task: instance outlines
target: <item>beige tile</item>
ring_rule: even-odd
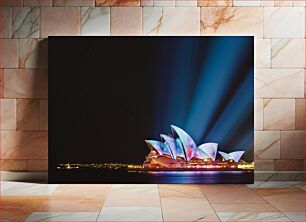
[[[304,68],[305,64],[304,65],[305,59],[305,43],[304,39],[273,39],[272,42],[272,67],[275,68]]]
[[[271,189],[256,189],[256,192],[260,194],[260,195],[272,205],[282,212],[304,212],[305,208],[305,203],[304,199],[305,195],[305,191],[301,190],[302,189],[285,188],[279,189],[281,188],[275,188]]]
[[[82,7],[81,10],[81,35],[110,35],[110,8],[108,7]]]
[[[190,221],[219,221],[219,220],[213,209],[209,203],[205,198],[187,198],[172,197],[168,198],[161,198],[161,202],[163,214],[164,221],[185,221],[183,222]]]
[[[142,33],[142,8],[140,7],[112,7],[111,10],[111,21],[110,23],[111,35],[141,35]]]
[[[157,185],[140,185],[134,184],[136,185],[132,185],[124,184],[126,185],[121,185],[117,184],[119,185],[113,185],[105,201],[104,206],[105,207],[156,207],[160,206],[160,202],[158,190]]]
[[[48,76],[46,69],[5,69],[4,72],[4,97],[7,98],[47,98],[48,94],[48,80],[47,82]]]
[[[267,7],[272,6],[274,6],[274,0],[261,0],[261,6]]]
[[[304,169],[303,161],[301,160],[275,160],[275,170],[278,171],[303,171]]]
[[[274,160],[255,160],[255,171],[273,171],[274,169]]]
[[[261,1],[259,0],[233,0],[233,6],[237,7],[242,6],[249,7],[254,6],[259,7],[261,5]]]
[[[212,7],[216,6],[223,7],[231,6],[233,5],[233,1],[231,0],[198,0],[198,6]]]
[[[77,196],[79,197],[71,196],[60,197],[56,196],[51,196],[46,200],[42,203],[42,204],[37,210],[37,211],[42,212],[99,212],[103,205],[104,199],[100,198],[95,198],[95,199],[87,197],[83,197]]]
[[[298,7],[305,7],[306,6],[306,2],[303,0],[293,0],[293,6]]]
[[[80,35],[80,8],[76,7],[42,7],[41,10],[41,38],[45,38],[49,36],[64,35]],[[62,22],[65,21],[64,23]],[[62,25],[57,25],[60,24]]]
[[[245,204],[212,204],[212,206],[216,212],[277,212],[278,210],[270,204],[266,203],[258,204],[247,204],[243,203]]]
[[[46,68],[48,65],[48,41],[46,40],[32,39],[20,39],[19,42],[19,67],[22,68]]]
[[[197,6],[197,0],[176,0],[175,3],[176,6],[189,7],[193,7]]]
[[[53,6],[95,6],[95,0],[53,0]]]
[[[246,203],[266,203],[266,201],[264,200],[257,194],[252,190],[250,189],[245,185],[232,185],[226,184],[228,185],[200,185],[200,187],[205,196],[208,200],[210,203],[215,204],[219,203],[228,204],[241,203],[239,204]]]
[[[264,10],[264,37],[267,38],[304,38],[305,26],[305,9],[298,7],[265,7]]]
[[[159,221],[163,221],[161,208],[159,207],[103,207],[97,219],[97,221],[131,221],[135,222],[138,221],[142,222],[149,221],[147,222]]]
[[[255,42],[256,51],[255,54],[255,67],[260,68],[270,68],[271,66],[271,40],[269,39],[256,39]]]
[[[48,100],[40,100],[40,130],[48,130]]]
[[[0,159],[0,169],[3,171],[19,171],[23,172],[27,170],[27,160],[18,160],[4,159]]]
[[[24,2],[24,6],[52,6],[52,0],[23,0]]]
[[[11,38],[11,21],[12,17],[11,12],[11,8],[9,7],[0,7],[0,38]]]
[[[165,8],[157,7],[144,7],[143,12],[143,34],[146,35],[200,35],[200,8],[194,7],[163,7]]]
[[[295,127],[295,100],[293,99],[264,99],[264,130],[283,130],[294,129]]]
[[[39,19],[40,13],[39,15],[40,12],[38,7],[13,7],[12,12],[12,37],[15,38],[38,38],[39,36],[39,25],[40,17]]]
[[[296,99],[295,102],[295,129],[300,130],[306,129],[305,128],[305,99]]]
[[[78,197],[83,198],[81,197],[86,197],[94,199],[105,199],[105,198],[109,192],[112,185],[108,184],[61,184],[52,194],[53,197]]]
[[[304,154],[305,144],[304,139],[305,141],[305,131],[281,131],[281,159],[303,159],[305,158]]]
[[[179,197],[182,198],[204,198],[204,196],[199,187],[197,186],[199,185],[185,185],[167,184],[161,184],[163,185],[158,185],[159,189],[159,193],[161,198]]]
[[[254,119],[254,126],[255,130],[263,130],[263,99],[255,99],[254,108],[255,108]]]
[[[175,6],[176,0],[153,0],[153,3],[154,7],[171,7]]]
[[[140,6],[140,0],[123,0],[125,1],[119,0],[96,0],[96,6]],[[146,0],[148,1],[150,0]]]
[[[41,172],[48,171],[48,160],[27,160],[27,171],[34,172],[38,172],[43,171]]]
[[[304,94],[304,85],[303,81],[304,77],[304,69],[257,69],[255,75],[255,94],[256,98],[303,98]]]
[[[1,126],[0,129],[3,130],[16,130],[16,100],[14,99],[0,99],[0,120],[1,118],[0,125]]]
[[[255,159],[268,159],[266,160],[273,159],[280,159],[280,132],[278,131],[255,131],[254,140],[254,153]]]
[[[47,132],[22,131],[1,131],[1,154],[2,158],[7,159],[47,159],[48,137]]]
[[[17,102],[17,130],[39,130],[39,123],[40,101],[36,99],[18,99]]]
[[[140,3],[141,6],[145,7],[149,6],[153,6],[153,4],[154,0],[141,0]]]
[[[274,6],[277,7],[288,7],[293,6],[293,0],[274,0]]]
[[[0,68],[18,68],[18,40],[14,39],[0,39]]]
[[[251,222],[258,221],[265,221],[263,222],[272,221],[277,221],[290,222],[291,220],[283,214],[280,212],[222,212],[218,213],[218,217],[219,217],[221,221],[247,221]]]
[[[22,6],[23,2],[23,0],[0,0],[0,7],[13,6]]]
[[[259,7],[201,7],[201,34],[204,35],[220,34],[233,35],[240,35],[244,34],[251,35],[255,35],[256,38],[262,38],[263,34],[263,9]]]

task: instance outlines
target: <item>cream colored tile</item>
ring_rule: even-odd
[[[283,214],[279,212],[237,212],[239,213],[233,212],[222,212],[218,213],[218,215],[222,222],[223,221],[266,221],[264,222],[272,221],[279,222],[284,221],[288,222],[291,221],[290,219]]]
[[[274,0],[274,6],[277,7],[288,7],[293,6],[293,0]]]
[[[220,34],[233,35],[239,35],[244,34],[251,35],[255,35],[256,38],[262,38],[263,34],[263,8],[257,7],[201,7],[201,34],[204,35]]]
[[[110,21],[111,35],[141,35],[142,33],[142,8],[140,7],[112,7],[111,10],[111,19]]]
[[[0,99],[0,120],[1,118],[0,125],[1,126],[0,129],[3,130],[16,130],[16,100],[14,99]]]
[[[163,217],[164,221],[185,221],[183,222],[190,221],[219,221],[219,220],[209,202],[204,198],[187,198],[172,197],[168,198],[161,198],[161,202],[163,213]]]
[[[243,203],[245,204],[212,204],[212,206],[216,212],[277,212],[278,210],[272,206],[273,205],[267,203],[255,204],[247,204]]]
[[[254,153],[255,159],[268,159],[266,160],[273,159],[280,159],[280,132],[278,131],[255,131],[254,140]]]
[[[274,5],[274,0],[261,0],[261,6],[267,7],[271,7],[269,6],[273,7]]]
[[[295,7],[265,7],[264,10],[264,37],[267,38],[304,38],[305,26],[305,11],[303,8]]]
[[[154,2],[153,4],[154,0],[141,0],[141,4],[140,2],[141,6],[147,7],[145,6],[153,6]]]
[[[298,7],[305,7],[306,6],[306,2],[303,0],[293,0],[293,6]]]
[[[196,7],[163,7],[165,8],[157,7],[144,7],[143,12],[143,34],[146,35],[200,35],[200,9]]]
[[[108,7],[82,7],[81,10],[81,35],[110,35],[110,8]]]
[[[184,198],[204,198],[204,196],[199,187],[197,186],[199,185],[185,185],[167,184],[161,184],[163,185],[158,185],[159,189],[160,197],[163,198],[177,197]]]
[[[163,221],[162,216],[161,208],[159,207],[103,207],[101,211],[97,220],[98,221],[129,221],[127,222],[136,221],[142,221],[140,222],[149,221],[151,222],[156,221]]]
[[[305,56],[305,43],[304,39],[272,39],[272,67],[275,68],[304,68]]]
[[[132,185],[124,184],[126,185],[121,185],[117,184],[119,185],[113,185],[105,201],[104,206],[105,207],[158,207],[160,206],[160,202],[158,190],[157,185],[140,185],[134,184],[136,185]]]
[[[256,51],[255,54],[255,67],[260,68],[270,68],[271,66],[271,40],[269,39],[256,39],[255,42]]]
[[[304,87],[303,83],[304,75],[304,69],[257,69],[255,75],[255,96],[258,98],[303,98],[304,94]]]
[[[254,117],[254,126],[255,130],[263,130],[263,99],[255,99],[255,102],[254,106],[255,110]]]
[[[245,6],[252,7],[250,6],[255,6],[259,7],[261,3],[261,1],[259,0],[233,0],[233,5],[234,7]]]
[[[176,6],[188,7],[197,6],[197,0],[176,0]]]
[[[241,203],[239,204],[245,203],[249,203],[247,204],[254,203],[252,204],[259,203],[266,203],[266,201],[262,199],[259,195],[245,185],[241,185],[237,184],[233,185],[228,184],[224,185],[219,184],[217,185],[199,185],[204,195],[208,200],[211,204],[218,204],[216,203],[228,204]]]
[[[295,129],[300,130],[306,129],[305,128],[305,99],[296,99],[295,102]]]
[[[95,6],[95,0],[53,0],[53,6]]]
[[[225,7],[234,5],[233,4],[233,1],[231,0],[198,0],[198,6],[211,7],[217,6],[221,7],[221,6]]]
[[[255,171],[273,171],[274,169],[274,160],[255,160]]]
[[[281,159],[304,159],[305,139],[305,131],[281,131]]]
[[[295,103],[294,99],[265,99],[264,102],[264,130],[285,130],[294,129],[295,127]]]
[[[175,4],[176,0],[153,0],[153,3],[154,7],[160,7],[171,6],[175,6]]]

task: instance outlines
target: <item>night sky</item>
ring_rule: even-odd
[[[254,89],[253,85],[254,73],[254,52],[253,37],[227,37],[222,37],[49,37],[49,162],[51,167],[59,163],[72,162],[76,163],[101,162],[143,163],[145,156],[149,151],[144,139],[159,139],[159,133],[167,134],[171,133],[170,125],[175,125],[185,130],[195,141],[197,145],[207,142],[214,142],[219,143],[219,150],[227,152],[242,150],[247,151],[242,158],[249,161],[253,160],[254,123],[253,116],[253,109]]]

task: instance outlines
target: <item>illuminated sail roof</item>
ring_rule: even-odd
[[[173,138],[169,136],[162,134],[160,135],[163,140],[165,141],[164,143],[170,150],[174,159],[176,159],[177,155],[177,149],[176,140]]]
[[[190,161],[194,158],[203,159],[210,159],[214,161],[216,160],[217,151],[218,147],[218,144],[212,142],[201,144],[198,148],[192,138],[185,131],[178,127],[171,125],[173,136],[174,137],[162,134],[160,134],[162,141],[150,140],[145,140],[151,150],[154,150],[158,152],[158,155],[166,155],[176,160],[178,157],[182,158],[186,161]],[[226,160],[234,160],[235,162],[239,162],[241,158],[245,151],[238,151],[227,153],[219,151],[219,154]]]
[[[196,156],[197,152],[197,147],[195,143],[191,137],[183,130],[178,127],[171,125],[171,127],[174,133],[178,136],[182,143],[185,151],[186,159],[188,161],[189,161],[194,157]]]
[[[214,161],[215,161],[217,153],[218,144],[216,143],[205,143],[201,145],[197,148],[200,150],[206,153],[209,157],[210,158]]]
[[[244,153],[246,151],[237,151],[229,153],[227,153],[219,151],[219,154],[226,160],[234,160],[235,162],[239,162],[239,161]]]
[[[151,150],[155,150],[157,151],[159,155],[161,155],[165,154],[171,156],[173,159],[173,157],[169,148],[163,143],[159,141],[153,140],[145,140],[145,141],[148,145]]]

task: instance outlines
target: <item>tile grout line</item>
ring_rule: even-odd
[[[158,193],[160,205],[161,214],[162,220],[164,222],[164,218],[163,213],[162,206],[160,193],[159,184],[156,184],[157,186]]]

